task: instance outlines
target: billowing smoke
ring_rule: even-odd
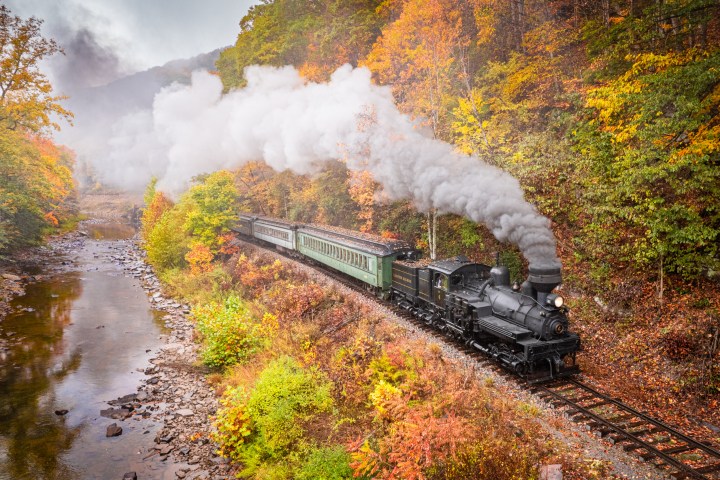
[[[61,91],[72,94],[82,88],[103,85],[120,77],[127,72],[127,68],[123,67],[119,57],[115,51],[109,47],[101,45],[94,33],[87,28],[82,27],[72,31],[70,26],[65,24],[57,24],[53,37],[58,39],[65,53],[65,57],[56,57],[50,60],[53,76],[56,84]]]
[[[151,174],[159,177],[159,189],[177,193],[185,189],[192,176],[219,169],[236,168],[247,162],[261,159],[278,171],[288,169],[301,174],[317,172],[326,161],[341,160],[352,170],[369,170],[390,199],[412,199],[421,211],[435,208],[441,212],[458,214],[488,226],[499,240],[517,244],[532,265],[558,264],[554,238],[547,219],[525,200],[519,182],[507,173],[476,158],[459,154],[448,144],[422,136],[408,117],[397,111],[389,88],[373,85],[368,69],[343,66],[334,73],[328,83],[306,83],[294,68],[249,67],[246,71],[247,87],[222,96],[221,80],[206,72],[195,72],[189,86],[174,85],[164,89],[155,97],[152,111],[125,117],[116,127],[111,153],[104,169],[106,180],[122,181],[127,186],[133,182],[144,183]]]

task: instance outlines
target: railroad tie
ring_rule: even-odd
[[[588,410],[611,403],[611,401],[609,400],[601,400],[599,401],[594,403],[587,406],[584,406],[582,407]]]
[[[720,463],[716,463],[714,464],[702,467],[695,469],[697,472],[702,474],[716,472],[716,471],[720,471]]]

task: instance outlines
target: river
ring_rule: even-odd
[[[84,227],[89,235],[81,241],[76,241],[77,249],[68,253],[66,272],[27,285],[26,294],[13,300],[13,312],[0,323],[0,480],[41,479],[122,479],[125,472],[136,471],[139,479],[175,478],[173,467],[164,465],[157,457],[144,460],[143,456],[153,445],[159,426],[151,416],[145,420],[139,415],[122,422],[102,417],[99,411],[109,408],[108,401],[136,391],[152,356],[156,354],[166,333],[159,314],[152,310],[146,294],[138,280],[125,274],[116,259],[127,250],[127,239],[134,231],[127,225],[90,224]],[[121,436],[106,438],[106,429],[113,422],[124,428]],[[41,268],[33,274],[45,273]]]

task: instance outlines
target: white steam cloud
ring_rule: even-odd
[[[421,211],[435,208],[442,212],[459,214],[487,226],[499,240],[517,244],[530,263],[536,265],[558,264],[555,239],[547,219],[525,200],[519,182],[507,173],[476,158],[459,154],[448,144],[422,136],[408,117],[397,111],[389,88],[373,85],[368,69],[343,66],[334,73],[328,83],[307,83],[293,67],[276,68],[255,66],[246,69],[247,87],[223,95],[220,79],[206,72],[194,72],[190,86],[173,85],[162,90],[155,98],[152,111],[129,115],[116,124],[109,161],[102,170],[107,179],[126,187],[141,188],[150,175],[159,177],[158,188],[176,193],[186,189],[190,177],[219,169],[236,168],[249,161],[262,160],[278,171],[288,169],[301,174],[317,172],[326,161],[343,160],[351,170],[368,170],[383,187],[390,199],[412,199]]]

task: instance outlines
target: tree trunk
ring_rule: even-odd
[[[580,0],[573,0],[573,28],[577,28],[579,24],[580,8]]]
[[[436,259],[437,241],[436,237],[437,233],[437,211],[433,208],[427,213],[428,239],[428,244],[430,259],[435,260]]]
[[[473,88],[470,81],[470,67],[466,49],[462,47],[459,47],[459,58],[463,82],[466,91],[466,95],[476,119],[476,123],[482,135],[485,146],[488,152],[492,154],[493,152],[488,139],[486,129],[484,128],[480,113],[477,109]]]
[[[605,27],[609,27],[610,23],[610,0],[602,0],[602,10],[603,22],[605,26]]]
[[[522,45],[524,33],[525,4],[524,0],[510,0],[512,29],[514,38],[514,46],[517,51],[522,51]]]
[[[659,265],[659,276],[660,280],[658,292],[658,299],[661,306],[663,305],[664,299],[664,273],[663,260],[665,258],[661,254]]]
[[[433,259],[434,261],[437,257],[437,212],[438,211],[433,208]]]

